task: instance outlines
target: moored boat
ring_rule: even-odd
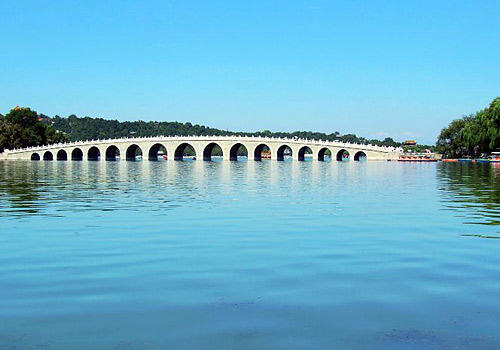
[[[491,155],[490,162],[495,163],[500,163],[500,152],[492,152]]]
[[[437,158],[432,154],[423,154],[425,155],[419,154],[415,154],[413,155],[404,155],[399,157],[398,161],[401,162],[437,162]]]

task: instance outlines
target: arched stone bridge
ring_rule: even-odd
[[[161,149],[168,160],[182,160],[186,149],[191,145],[197,159],[211,160],[212,150],[218,145],[222,151],[222,160],[238,160],[238,155],[246,153],[248,160],[261,160],[263,156],[262,150],[268,150],[263,154],[270,154],[270,158],[278,161],[290,156],[295,160],[301,161],[310,156],[313,160],[324,161],[330,153],[332,159],[341,160],[397,160],[402,150],[399,148],[316,140],[299,139],[233,136],[182,136],[168,137],[160,136],[158,137],[109,139],[74,142],[21,149],[7,150],[0,154],[0,159],[33,160],[115,160],[119,159],[136,160],[138,154],[142,154],[142,159],[157,160]]]

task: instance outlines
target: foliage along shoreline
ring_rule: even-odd
[[[208,136],[212,135],[219,136],[235,135],[240,136],[283,137],[291,138],[295,137],[307,139],[319,139],[329,141],[337,141],[395,147],[402,147],[403,143],[394,141],[392,138],[388,137],[383,140],[368,139],[351,134],[341,135],[338,131],[330,134],[318,132],[305,131],[285,132],[272,132],[268,130],[253,132],[232,132],[190,123],[143,121],[127,121],[123,122],[101,118],[81,117],[72,114],[66,118],[58,116],[51,118],[43,114],[39,114],[31,109],[16,107],[4,116],[0,115],[0,152],[6,149],[19,148],[71,141],[128,137],[171,136],[186,136],[193,135]],[[415,151],[422,151],[433,146],[420,145],[411,147]]]
[[[66,118],[57,115],[52,118],[27,108],[16,107],[4,116],[0,114],[0,153],[7,149],[22,148],[63,142],[84,140],[127,137],[170,136],[208,135],[223,136],[227,135],[300,138],[347,142],[385,146],[400,147],[405,145],[388,137],[381,141],[376,139],[368,139],[351,134],[342,135],[338,132],[328,134],[320,132],[303,131],[287,132],[272,132],[268,130],[253,132],[232,132],[190,123],[143,121],[127,121],[123,122],[101,118],[81,117],[72,114]],[[489,106],[477,112],[452,121],[449,125],[441,130],[435,146],[419,145],[410,147],[413,152],[421,152],[427,149],[434,150],[448,159],[465,158],[477,158],[488,155],[495,151],[500,151],[500,97],[496,97]]]
[[[64,142],[69,141],[64,133],[57,131],[53,125],[43,122],[43,118],[34,111],[28,108],[15,107],[5,116],[0,115],[0,153],[7,149],[22,148]]]
[[[489,155],[491,152],[500,151],[500,97],[497,97],[485,108],[474,114],[468,115],[452,121],[448,126],[442,129],[436,144],[436,150],[443,155],[443,158],[453,159],[460,158],[477,158]]]

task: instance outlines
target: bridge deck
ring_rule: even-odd
[[[0,159],[65,160],[113,160],[120,159],[135,160],[137,154],[142,154],[143,158],[150,160],[158,160],[158,150],[163,150],[169,159],[181,160],[187,148],[191,148],[197,159],[211,160],[212,151],[218,146],[224,160],[237,160],[238,154],[246,153],[249,160],[261,160],[263,151],[267,152],[272,160],[284,160],[285,153],[292,155],[293,160],[304,160],[307,154],[315,160],[324,160],[326,156],[330,155],[338,160],[348,159],[387,160],[397,159],[402,152],[401,148],[318,140],[312,140],[293,138],[279,138],[232,136],[158,136],[160,137],[127,138],[81,141],[11,150],[7,150],[0,155]]]

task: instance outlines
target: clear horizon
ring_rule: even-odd
[[[154,1],[147,4],[91,1],[51,2],[3,1],[4,13],[0,41],[4,49],[0,59],[0,113],[4,114],[17,105],[29,107],[41,113],[66,117],[71,114],[122,120],[147,120],[189,122],[232,131],[309,131],[351,133],[368,138],[392,137],[399,141],[412,138],[421,143],[434,143],[440,130],[453,119],[484,109],[500,92],[499,46],[495,44],[500,33],[497,16],[500,11],[500,3],[488,1],[394,2],[379,1],[336,4],[327,1],[309,2],[214,2],[210,4],[199,2]]]

